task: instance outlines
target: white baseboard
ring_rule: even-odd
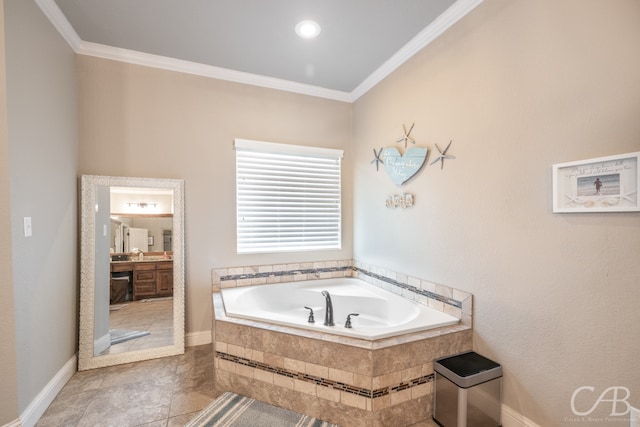
[[[206,331],[201,331],[186,333],[185,336],[185,346],[188,347],[203,345],[212,343],[212,333],[211,329]]]
[[[503,403],[500,405],[501,411],[500,415],[502,427],[540,427],[540,426],[508,406]],[[487,414],[494,413],[497,403],[494,396],[491,396],[482,389],[480,388],[474,392],[474,405],[479,409]]]
[[[540,426],[526,417],[516,411],[510,407],[502,403],[501,411],[501,415],[502,427],[540,427]]]
[[[77,370],[77,355],[74,355],[58,372],[40,392],[20,416],[20,420],[22,427],[31,427],[35,426],[50,404]]]

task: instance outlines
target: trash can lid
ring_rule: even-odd
[[[502,376],[502,370],[501,365],[483,356],[472,351],[457,355],[434,360],[434,370],[453,382],[460,387],[467,388]]]

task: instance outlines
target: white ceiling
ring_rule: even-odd
[[[482,0],[153,0],[36,0],[41,8],[77,53],[91,55],[280,89],[350,102],[355,100],[481,2]],[[295,24],[304,19],[312,19],[320,24],[322,31],[316,39],[301,39],[294,31]]]

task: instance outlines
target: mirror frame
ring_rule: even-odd
[[[79,344],[78,371],[182,354],[184,354],[185,319],[184,292],[185,283],[184,252],[184,181],[180,179],[167,179],[82,175],[81,184],[80,295]],[[143,187],[173,189],[173,260],[174,264],[173,277],[174,284],[173,301],[173,345],[113,354],[94,356],[94,299],[95,269],[95,234],[96,186],[121,187]]]

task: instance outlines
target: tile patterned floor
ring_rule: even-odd
[[[213,361],[213,350],[211,344],[194,347],[188,347],[183,355],[79,372],[75,373],[49,407],[35,427],[123,427],[127,426],[170,427],[183,426],[218,395],[214,390]],[[430,419],[410,426],[413,427],[437,427]]]
[[[40,427],[59,426],[71,427],[96,426],[113,427],[134,426],[165,427],[182,426],[215,398],[213,379],[213,363],[212,344],[194,347],[189,347],[183,355],[79,372],[75,373],[46,411],[36,426]]]

